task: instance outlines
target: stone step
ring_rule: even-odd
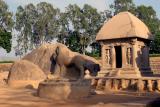
[[[109,76],[117,76],[117,75],[119,71],[120,70],[111,70],[113,71],[109,73]]]

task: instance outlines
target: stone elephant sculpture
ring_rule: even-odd
[[[64,52],[63,48],[57,47],[55,52],[53,54],[51,58],[51,59],[54,64],[54,73],[57,72],[59,72],[59,76],[61,77],[72,78],[83,79],[85,74],[85,70],[88,70],[89,71],[91,76],[96,76],[98,72],[99,70],[100,72],[100,67],[98,63],[95,62],[88,58],[83,55],[80,54],[75,52]]]

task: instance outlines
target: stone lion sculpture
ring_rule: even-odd
[[[96,75],[96,74],[100,69],[99,62],[93,58],[85,55],[82,55],[76,52],[71,51],[71,50],[64,45],[60,43],[55,43],[57,44],[44,44],[23,57],[23,60],[27,60],[33,63],[39,67],[47,76],[51,76],[51,78],[56,77],[56,78],[60,77],[73,79],[82,78],[83,78],[85,70],[87,70],[89,71],[91,75]],[[50,75],[51,72],[54,75]]]
[[[51,59],[55,66],[54,73],[59,72],[58,76],[61,77],[73,79],[73,78],[76,79],[83,79],[85,74],[86,69],[87,70],[89,71],[91,76],[96,76],[98,71],[100,71],[100,67],[98,63],[95,62],[88,58],[86,57],[88,56],[81,55],[77,53],[71,53],[74,54],[70,56],[70,55],[64,52],[63,53],[63,48],[57,47],[51,58]]]

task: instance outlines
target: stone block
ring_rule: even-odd
[[[38,89],[38,96],[44,98],[48,98],[56,100],[65,100],[69,99],[82,98],[86,97],[90,94],[91,88],[91,84],[90,80],[84,80],[80,81],[72,80],[48,80],[50,81],[45,81],[40,83]]]

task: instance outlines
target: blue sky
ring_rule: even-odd
[[[60,11],[64,11],[66,6],[67,7],[70,4],[76,4],[80,6],[81,8],[84,4],[88,4],[98,9],[98,11],[101,11],[109,9],[109,5],[114,1],[112,0],[5,0],[5,1],[8,5],[9,6],[9,10],[13,12],[14,13],[16,12],[16,8],[20,5],[24,6],[25,5],[29,3],[37,4],[38,3],[44,1],[51,3],[53,6],[58,8],[62,10]],[[157,14],[157,15],[160,19],[160,0],[133,0],[136,5],[145,5],[149,6],[149,5],[153,7],[156,10]],[[14,57],[14,52],[13,48],[11,52],[7,54],[5,51],[6,50],[0,49],[0,60],[4,57]],[[13,41],[13,47],[16,43],[14,39]]]
[[[29,3],[37,4],[38,3],[44,1],[48,2],[52,4],[53,4],[54,7],[58,7],[59,8],[63,11],[65,10],[65,6],[66,7],[70,4],[76,4],[82,7],[85,4],[89,4],[95,7],[100,11],[102,11],[108,9],[110,4],[114,1],[112,0],[5,0],[7,4],[8,4],[11,11],[15,12],[17,7],[17,6],[21,5],[23,6]],[[160,7],[159,9],[160,5],[159,7],[160,4],[160,0],[133,0],[136,5],[143,5],[141,4],[149,6],[150,5],[157,11],[159,18],[160,16]]]

